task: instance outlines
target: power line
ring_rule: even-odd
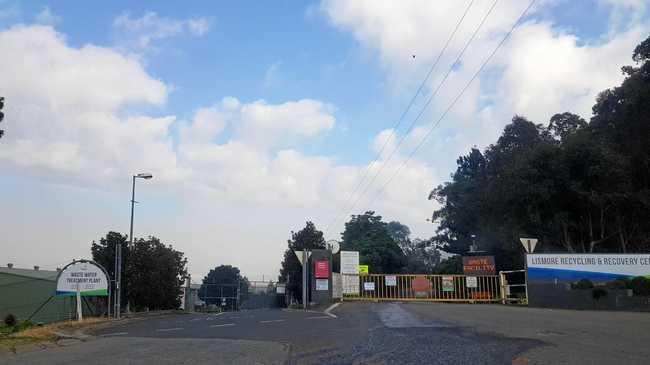
[[[358,184],[348,196],[342,207],[342,212],[346,212],[348,204],[354,195],[363,184],[371,168],[379,159],[387,146],[391,136],[395,134],[407,114],[420,94],[434,70],[437,66],[442,57],[461,25],[473,4],[474,4],[475,0],[470,0],[461,17],[456,24],[452,32],[432,65],[429,69],[425,77],[417,89],[415,94],[411,99],[406,108],[393,128],[391,135],[387,137],[375,158],[371,163],[367,165]],[[327,225],[325,232],[328,233],[331,227],[340,217],[340,215],[336,215],[334,219]]]
[[[447,72],[428,99],[414,120],[412,121],[407,130],[402,136],[398,142],[397,146],[393,149],[388,157],[374,175],[369,183],[365,187],[361,194],[358,195],[357,198],[351,206],[348,213],[350,213],[372,185],[398,150],[410,132],[424,113],[433,99],[437,94],[444,84],[456,65],[458,64],[478,33],[482,28],[485,22],[492,12],[499,0],[495,0],[492,4],[479,23],[468,40],[466,42],[454,61],[450,66]]]
[[[368,204],[372,204],[399,173],[404,166],[408,163],[415,154],[424,144],[433,131],[440,123],[457,102],[460,99],[471,84],[483,70],[487,64],[506,41],[514,31],[521,21],[525,16],[536,0],[531,0],[531,1],[510,29],[491,53],[484,61],[478,70],[474,73],[472,77],[462,89],[460,93],[456,96],[450,105],[446,109],[437,121],[432,126],[423,137],[420,142],[395,172],[382,186],[376,195]]]

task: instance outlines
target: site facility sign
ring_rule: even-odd
[[[98,264],[92,261],[86,260],[79,260],[65,266],[59,273],[57,279],[56,296],[76,296],[78,291],[82,296],[108,296],[108,277],[104,269]]]
[[[496,275],[496,268],[495,263],[494,256],[465,256],[462,259],[463,269],[464,275],[475,276],[479,276]]]
[[[604,282],[624,278],[629,278],[641,276],[650,278],[650,254],[531,254],[527,255],[527,267],[529,281],[550,281],[554,280],[569,281],[584,279],[599,282]]]

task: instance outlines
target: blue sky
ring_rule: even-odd
[[[0,227],[7,235],[8,259],[20,266],[51,266],[74,257],[87,257],[89,242],[111,230],[128,231],[128,199],[130,174],[145,170],[154,173],[155,179],[138,187],[136,235],[155,235],[187,252],[192,273],[199,276],[218,264],[238,264],[250,277],[275,275],[290,231],[300,229],[309,218],[331,238],[337,238],[345,219],[329,224],[334,218],[370,209],[411,226],[415,236],[428,237],[435,227],[425,221],[435,206],[425,199],[430,189],[448,179],[458,155],[493,142],[513,114],[522,114],[544,124],[553,113],[569,110],[588,118],[596,93],[621,81],[620,66],[630,63],[631,49],[649,35],[648,1],[538,1],[503,48],[411,161],[408,155],[528,4],[521,1],[500,1],[463,58],[410,133],[404,133],[493,1],[474,1],[458,33],[397,133],[391,131],[469,1],[365,1],[349,2],[340,0],[255,2],[186,1],[182,3],[118,1],[92,3],[0,0],[0,40],[11,57],[0,61],[0,94],[7,97],[5,136],[0,142],[0,185],[6,197],[0,210]],[[365,170],[373,173],[382,172],[353,209],[344,209]],[[384,143],[387,147],[378,162],[369,166]],[[401,148],[390,154],[403,137]],[[380,189],[394,173],[397,177]]]

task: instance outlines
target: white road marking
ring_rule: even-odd
[[[166,329],[158,329],[155,331],[161,332],[174,331],[183,330],[183,328],[168,328]]]
[[[225,324],[212,325],[209,327],[222,327],[231,326],[235,326],[235,324],[233,323],[229,323]]]
[[[283,319],[280,319],[276,320],[269,320],[261,321],[258,323],[269,323],[282,322],[286,321]]]
[[[191,321],[198,321],[202,319],[203,318],[195,318],[193,319],[189,320]]]
[[[127,332],[118,332],[114,333],[110,333],[101,335],[102,337],[117,336],[127,335],[129,333]]]
[[[334,318],[336,317],[324,316],[314,316],[312,317],[307,317],[304,319],[327,319]]]
[[[334,314],[330,312],[342,303],[341,302],[337,302],[328,307],[324,312],[327,315],[333,318],[337,318],[338,317]]]

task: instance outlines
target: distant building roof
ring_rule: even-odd
[[[58,273],[57,271],[45,270],[24,269],[20,268],[16,268],[0,267],[0,273],[8,274],[36,279],[46,280],[51,281],[55,281],[57,277]]]

